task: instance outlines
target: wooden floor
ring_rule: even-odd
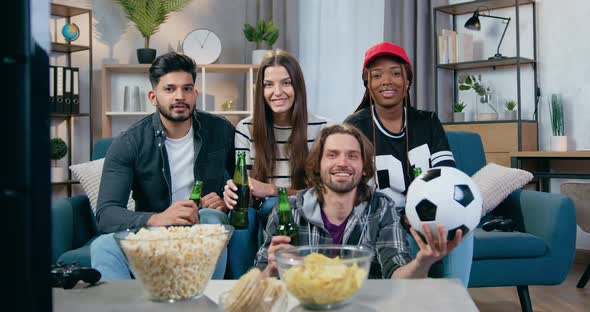
[[[584,255],[581,257],[577,257],[572,269],[565,280],[561,285],[553,286],[531,286],[529,289],[534,312],[538,312],[575,312],[590,311],[590,281],[583,290],[575,287],[589,262],[590,258]],[[497,311],[508,312],[512,311],[516,312],[521,310],[516,287],[493,287],[491,288],[470,288],[469,292],[480,311],[485,312]]]

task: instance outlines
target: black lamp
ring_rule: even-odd
[[[507,29],[510,22],[511,18],[483,14],[479,13],[479,8],[474,12],[473,16],[468,19],[465,24],[464,27],[471,30],[478,31],[482,28],[480,23],[479,16],[492,18],[499,19],[505,21],[505,27],[503,32],[499,43],[497,48],[497,52],[494,56],[487,58],[491,60],[502,59],[507,57],[500,54],[499,50],[502,42]]]

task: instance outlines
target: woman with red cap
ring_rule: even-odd
[[[413,73],[410,60],[403,48],[390,42],[383,42],[369,48],[366,52],[363,66],[362,77],[366,89],[362,100],[355,113],[346,118],[344,122],[356,126],[371,140],[375,149],[376,176],[375,181],[379,191],[386,194],[394,200],[399,214],[404,215],[407,188],[417,174],[432,167],[443,166],[455,167],[455,162],[442,126],[435,113],[416,109],[410,105],[409,90],[413,80]],[[432,274],[461,279],[467,287],[471,267],[473,250],[473,236],[471,233],[464,237],[462,243],[437,266],[433,266]],[[408,231],[408,240],[415,252],[418,247]],[[405,220],[406,227],[410,226]],[[434,272],[442,269],[443,272]]]

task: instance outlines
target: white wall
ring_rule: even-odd
[[[551,131],[546,99],[551,93],[562,93],[565,109],[565,125],[569,149],[590,149],[590,136],[587,126],[590,115],[590,106],[587,102],[590,97],[590,87],[588,83],[590,79],[590,64],[587,60],[590,43],[586,34],[588,16],[590,16],[590,2],[583,0],[569,0],[565,1],[551,0],[536,0],[537,20],[537,46],[538,84],[541,89],[542,99],[539,108],[539,141],[541,150],[548,150]],[[501,52],[507,56],[514,51],[514,26],[512,21],[502,45]],[[508,74],[499,71],[488,75],[493,80],[495,85],[508,89],[512,79]],[[590,249],[590,234],[583,232],[578,226],[577,248],[584,249]],[[522,17],[521,30],[532,30],[532,19],[525,17],[531,13],[525,6],[521,11]],[[531,52],[530,47],[524,45],[531,33],[521,36],[521,54],[526,57]],[[504,9],[492,11],[492,15],[506,16],[515,10]],[[527,80],[523,86],[523,96],[527,95],[529,86],[533,85],[530,77],[522,76]],[[559,184],[565,180],[558,180],[551,181],[551,192],[559,192]],[[479,34],[486,36],[501,36],[501,29],[497,28],[487,33]],[[482,31],[487,28],[488,24],[495,21],[487,18],[480,18],[482,25]],[[484,55],[493,54],[495,46],[490,47],[486,46]],[[530,97],[523,101],[525,106],[532,101]],[[458,19],[457,25],[464,25],[464,17],[461,24]],[[449,1],[453,4],[466,1]]]

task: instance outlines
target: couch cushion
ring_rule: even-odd
[[[519,169],[506,167],[492,163],[488,163],[488,164],[475,173],[472,177],[473,181],[478,187],[482,196],[482,216],[483,216],[491,212],[495,208],[514,191],[522,187],[532,180],[533,176],[530,172]]]
[[[90,246],[91,242],[97,237],[95,237],[90,240],[83,246],[79,248],[68,251],[64,253],[57,259],[57,263],[62,264],[71,264],[76,263],[82,266],[91,267]]]
[[[103,168],[104,162],[104,158],[84,163],[72,165],[69,167],[72,171],[75,177],[80,180],[80,183],[83,189],[90,201],[90,205],[94,214],[96,214],[97,206],[97,202],[99,191]],[[128,202],[127,208],[134,211],[135,207],[135,203],[131,193]]]
[[[496,231],[486,232],[479,228],[474,231],[474,253],[473,260],[490,259],[525,258],[529,258],[540,257],[546,255],[548,251],[547,243],[541,238],[528,233],[516,232],[502,232]]]

